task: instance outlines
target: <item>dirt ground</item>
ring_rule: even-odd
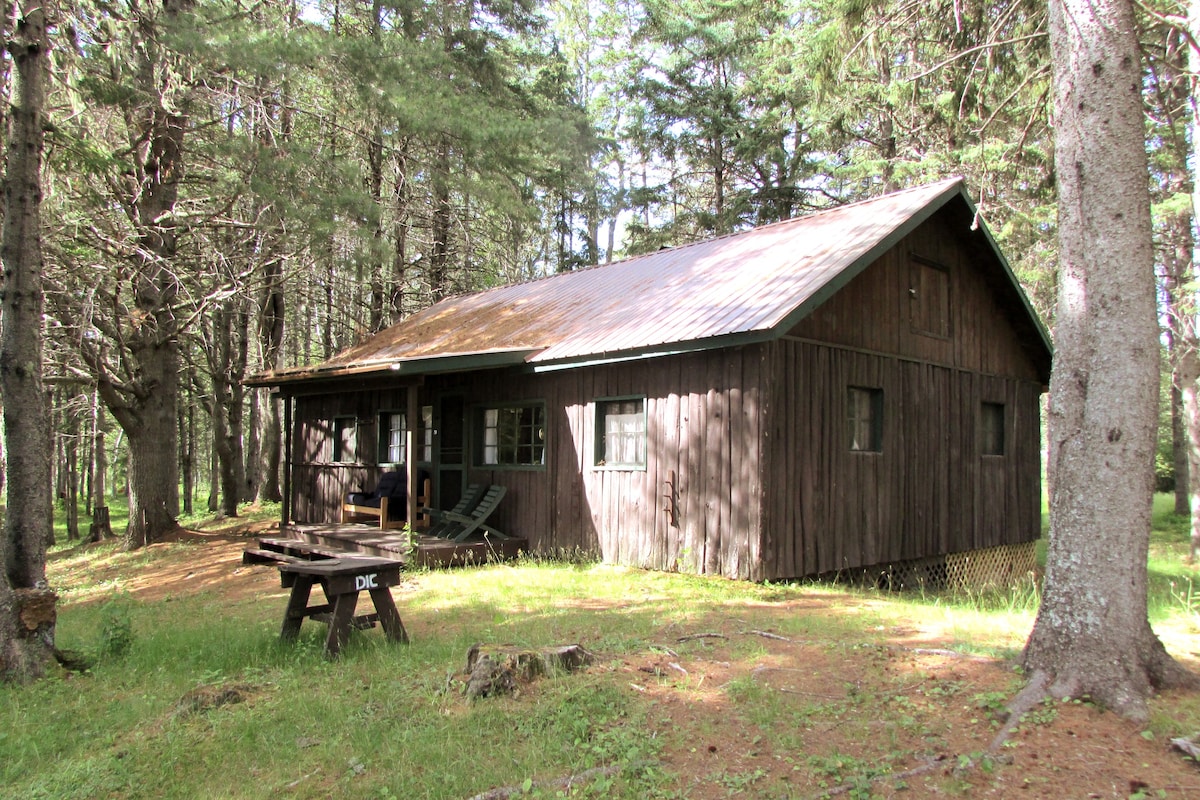
[[[748,632],[738,620],[691,634],[693,657],[685,660],[672,651],[609,660],[606,667],[651,703],[650,724],[664,745],[660,755],[664,768],[681,777],[678,791],[692,798],[757,797],[873,797],[1122,798],[1200,798],[1200,767],[1171,749],[1167,740],[1085,703],[1049,703],[1033,711],[992,759],[980,759],[1001,726],[995,712],[1020,684],[1011,664],[951,653],[951,635],[921,624],[885,632],[883,644],[851,653],[822,642],[803,642],[778,636],[768,627]],[[154,545],[163,550],[134,573],[102,558],[89,564],[90,581],[102,580],[108,570],[134,598],[154,600],[217,588],[228,597],[247,599],[280,592],[270,567],[242,565],[241,553],[251,529],[238,535],[183,532],[178,539],[189,546]],[[880,715],[925,720],[911,727],[879,724],[877,737],[868,723],[822,714],[796,724],[787,737],[762,736],[762,726],[745,723],[746,707],[736,707],[727,689],[735,684],[844,708],[856,693],[871,697]],[[836,597],[816,595],[755,610],[755,620],[798,613],[846,613]],[[1200,674],[1200,644],[1189,635],[1162,635],[1170,651]],[[871,764],[891,773],[914,771],[905,781],[877,780],[866,790],[844,782]],[[1168,693],[1153,699],[1153,714],[1172,717],[1171,708],[1200,703],[1192,694]],[[750,661],[733,651],[748,635],[762,644]],[[813,763],[819,763],[825,784],[812,785]],[[797,753],[821,753],[806,760],[799,764]],[[527,698],[537,700],[533,686]]]

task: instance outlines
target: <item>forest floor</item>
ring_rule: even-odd
[[[563,616],[577,612],[605,622],[560,625],[598,655],[591,677],[638,710],[621,714],[643,726],[643,757],[654,765],[653,796],[697,798],[752,797],[825,797],[1200,798],[1200,768],[1170,747],[1169,738],[1200,732],[1200,697],[1175,691],[1153,698],[1150,724],[1136,726],[1085,702],[1047,702],[1031,711],[996,751],[988,752],[1001,725],[1001,707],[1023,684],[1013,664],[1033,615],[956,613],[942,601],[913,603],[898,595],[808,584],[773,588],[727,581],[708,610],[690,607],[647,573],[622,571],[620,581],[654,580],[653,586],[619,592],[589,591],[587,582],[555,593],[550,601]],[[67,587],[63,615],[104,598],[85,587],[119,587],[128,602],[147,607],[186,608],[189,596],[219,596],[232,608],[247,609],[273,627],[286,599],[272,567],[242,565],[241,553],[250,535],[270,524],[216,533],[185,531],[172,543],[154,545],[131,562],[129,555],[102,543],[88,559],[53,558],[50,572],[54,585]],[[440,613],[430,600],[447,571],[418,573],[393,592],[411,635],[460,641],[486,637],[499,614],[524,612],[529,598],[514,598],[514,609],[496,611],[503,589],[479,612]],[[612,775],[570,767],[558,773],[548,757],[547,771],[512,781],[534,796],[562,796],[555,779],[581,774],[576,796],[633,796],[643,789],[608,785]],[[1200,673],[1200,644],[1194,624],[1181,616],[1155,624],[1172,654]],[[631,609],[630,591],[641,591],[636,608],[653,612],[653,634],[614,636],[612,625]],[[500,702],[506,714],[557,700],[542,684],[534,683]],[[290,796],[364,796],[332,780],[286,785]],[[371,796],[390,796],[387,782],[371,789]],[[598,567],[597,582],[612,578],[611,568]],[[506,567],[480,567],[479,580]],[[357,675],[352,648],[344,669]],[[355,637],[380,637],[376,630]]]

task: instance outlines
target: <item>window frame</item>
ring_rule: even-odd
[[[1007,431],[1007,412],[1005,403],[985,400],[980,403],[979,442],[979,449],[981,457],[996,458],[1006,457],[1008,440]],[[995,426],[996,421],[1000,426]]]
[[[547,468],[548,430],[548,415],[545,400],[532,400],[506,403],[477,404],[473,417],[476,428],[471,438],[473,445],[473,468],[495,470],[523,470],[542,471]],[[532,409],[535,416],[528,425],[518,422],[518,440],[511,445],[499,443],[501,412],[522,411]],[[512,447],[518,454],[524,447],[540,453],[540,461],[507,463],[499,460],[502,448]],[[497,441],[493,444],[488,444],[488,426],[487,416],[490,411],[497,411]],[[541,441],[521,441],[519,432],[525,428],[534,433],[539,427],[538,414],[540,418]],[[488,449],[493,447],[497,449],[497,461],[493,464],[486,461]]]
[[[341,415],[334,415],[332,419],[332,442],[331,463],[340,464],[358,464],[359,437],[359,419],[354,415],[345,414]],[[347,441],[346,432],[349,432],[350,453],[344,450]]]
[[[649,442],[648,431],[648,398],[644,395],[627,395],[621,396],[597,398],[593,403],[593,440],[592,467],[597,470],[628,471],[645,471],[648,467]],[[640,402],[641,406],[640,411],[616,416],[630,416],[637,415],[640,419],[640,429],[633,431],[632,435],[640,437],[640,443],[635,443],[635,449],[640,449],[640,461],[610,463],[607,459],[607,423],[608,416],[603,413],[604,409],[611,404],[629,403]],[[620,435],[627,436],[630,432],[621,431]]]
[[[407,463],[407,411],[399,409],[382,409],[377,414],[378,433],[377,450],[377,465],[382,466],[394,465],[399,466]],[[419,407],[420,418],[417,429],[418,451],[417,464],[428,464],[432,462],[433,448],[433,405],[424,405]],[[397,430],[392,428],[390,419],[394,416],[399,416],[401,420],[399,431],[401,438],[399,446],[402,458],[398,460],[391,459],[391,434]]]
[[[845,430],[847,437],[847,448],[852,454],[879,454],[883,452],[884,425],[884,392],[882,388],[856,385],[847,385],[846,396]],[[866,446],[857,446],[864,422],[868,427],[866,432],[868,440]],[[865,407],[867,411],[865,419],[859,412]],[[857,401],[856,398],[865,398],[865,404]]]

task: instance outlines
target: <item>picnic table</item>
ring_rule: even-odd
[[[400,584],[401,563],[394,560],[361,556],[346,556],[315,561],[297,561],[278,564],[282,585],[291,588],[281,632],[281,640],[296,639],[305,617],[329,624],[324,650],[329,657],[336,657],[348,639],[351,628],[361,629],[373,627],[378,622],[390,640],[407,643],[408,637],[388,587]],[[366,590],[375,606],[375,613],[355,615],[359,593]],[[324,604],[308,605],[314,584],[321,584],[326,600]]]

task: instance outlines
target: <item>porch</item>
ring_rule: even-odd
[[[253,563],[330,558],[351,554],[391,559],[413,568],[459,566],[515,559],[529,548],[526,538],[514,537],[501,539],[484,532],[475,533],[460,542],[416,532],[411,541],[403,530],[383,530],[376,524],[346,523],[307,524],[290,523],[282,526],[278,536],[258,538],[258,547],[246,548],[243,561]]]

